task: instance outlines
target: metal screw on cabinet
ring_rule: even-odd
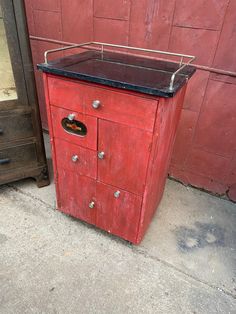
[[[120,196],[120,191],[119,190],[115,192],[114,193],[114,197],[117,198]]]
[[[100,159],[104,159],[105,155],[106,154],[102,151],[103,152],[98,152],[98,158]]]
[[[94,100],[92,104],[92,106],[94,109],[98,109],[100,107],[101,103],[99,100]]]
[[[70,114],[66,117],[71,121],[73,121],[75,117],[75,114]]]
[[[73,162],[77,162],[78,160],[78,156],[77,155],[73,155],[71,158],[71,159]]]
[[[89,208],[93,209],[95,205],[95,202],[93,201],[89,203]]]

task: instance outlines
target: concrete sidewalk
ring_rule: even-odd
[[[128,243],[63,214],[55,210],[55,193],[53,184],[39,190],[31,179],[0,187],[0,274],[1,280],[0,291],[0,313],[108,313],[236,313],[236,205],[230,202],[168,180],[163,199],[146,236],[140,246],[133,246]],[[48,149],[48,159],[50,154]]]

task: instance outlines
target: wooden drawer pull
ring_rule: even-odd
[[[4,133],[2,128],[0,128],[0,135],[4,135],[2,134]]]
[[[4,159],[0,159],[0,165],[2,165],[10,163],[11,159],[9,158],[2,158]]]

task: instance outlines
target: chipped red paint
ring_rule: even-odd
[[[152,149],[150,155],[149,166],[146,181],[146,186],[143,198],[143,209],[141,213],[139,233],[138,236],[138,242],[141,240],[150,222],[152,217],[155,212],[156,204],[159,204],[164,190],[165,182],[171,157],[176,131],[180,116],[184,97],[185,96],[186,86],[181,90],[180,90],[174,98],[166,99],[160,99],[157,112],[156,119]]]
[[[236,72],[236,37],[235,33],[236,23],[236,0],[141,0],[136,1],[126,0],[109,1],[101,0],[70,0],[70,6],[67,0],[25,0],[30,34],[50,38],[56,38],[60,40],[79,43],[83,41],[98,40],[114,43],[127,44],[142,47],[161,49],[197,55],[197,64]],[[223,194],[227,192],[229,197],[236,201],[235,189],[236,179],[235,175],[232,176],[232,169],[236,169],[236,153],[235,142],[236,134],[235,125],[236,105],[235,107],[236,78],[218,74],[211,74],[207,71],[199,70],[190,82],[184,104],[184,109],[180,123],[169,172],[174,177],[184,182],[216,193]],[[60,47],[41,41],[31,41],[35,64],[43,61],[43,51],[51,48]],[[42,76],[37,72],[36,76],[43,126],[47,127],[44,96],[42,90]]]

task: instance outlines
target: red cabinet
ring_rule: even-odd
[[[163,192],[171,150],[185,92],[185,86],[172,98],[162,98],[103,86],[44,73],[45,90],[50,134],[52,146],[58,209],[65,213],[85,221],[134,243],[140,242],[160,200]]]

